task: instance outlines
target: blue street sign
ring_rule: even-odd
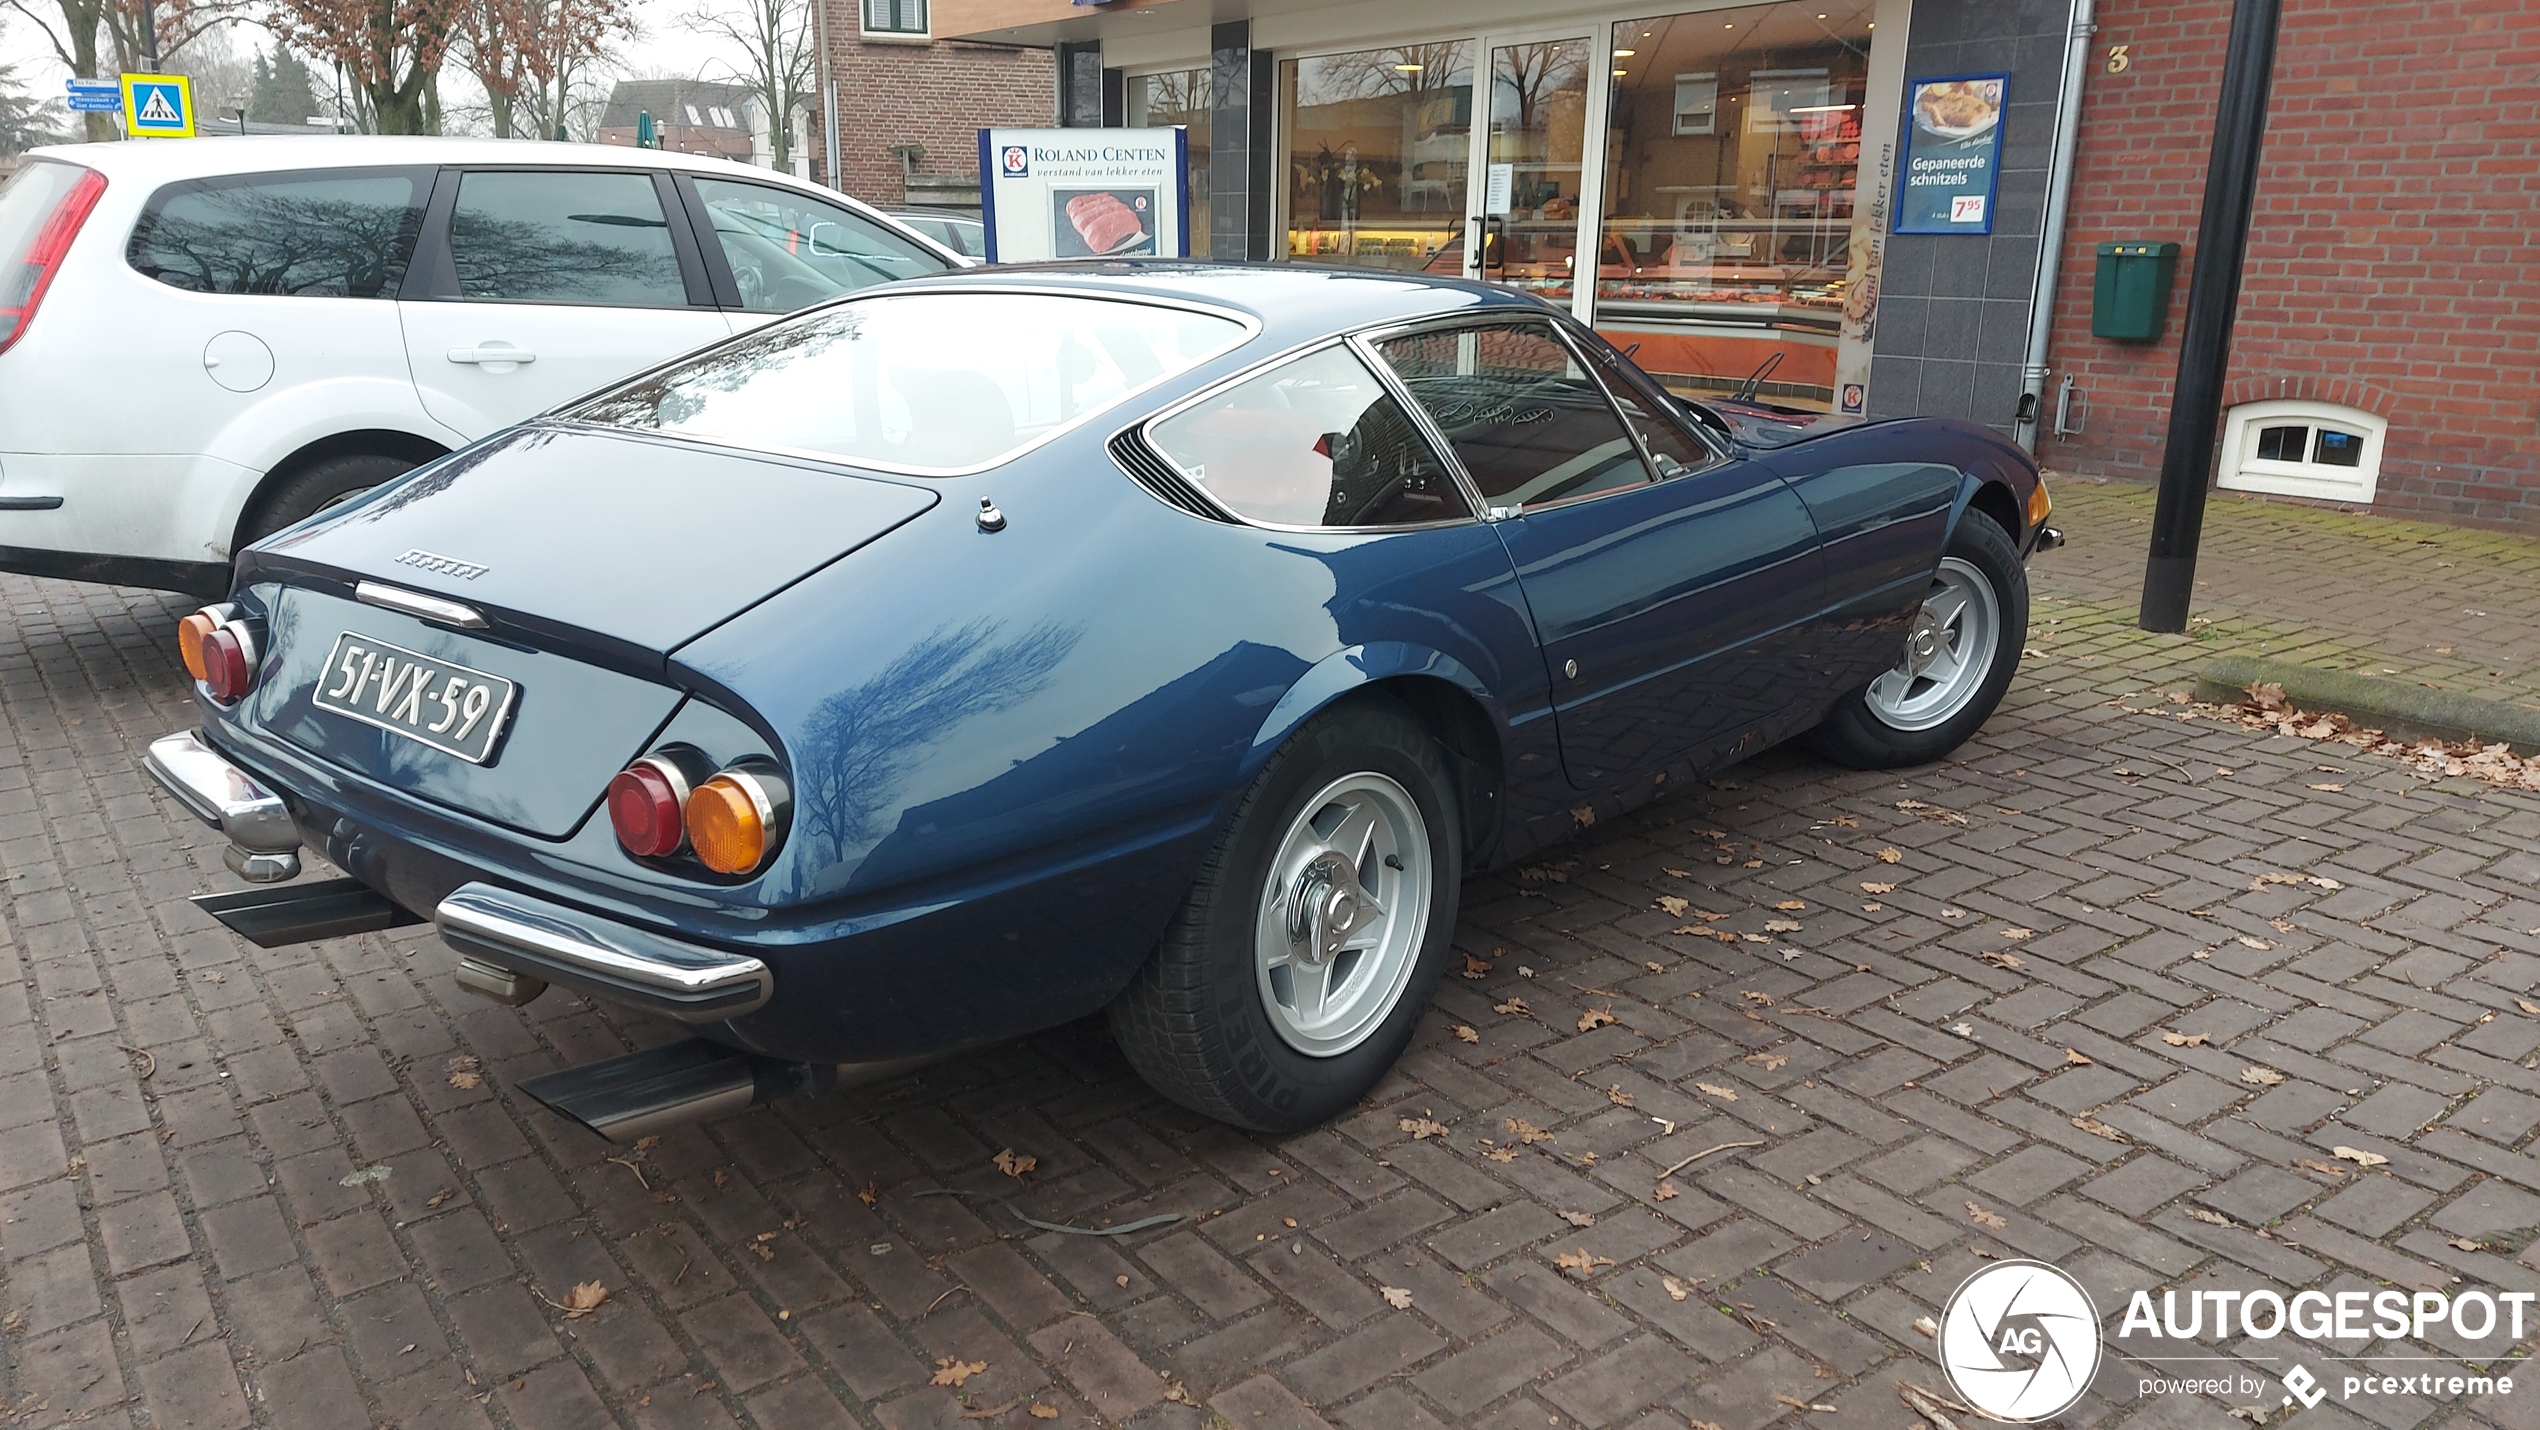
[[[116,112],[122,108],[121,87],[117,81],[73,78],[67,82],[68,108],[74,112]]]

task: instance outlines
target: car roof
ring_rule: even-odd
[[[339,135],[237,136],[210,135],[179,142],[114,143],[47,146],[30,151],[28,157],[54,159],[95,169],[110,178],[155,183],[178,179],[305,168],[464,164],[653,169],[750,176],[801,185],[807,182],[792,175],[718,157],[614,145],[420,136]]]
[[[1499,310],[1511,316],[1542,315],[1556,310],[1542,300],[1518,290],[1451,277],[1411,272],[1297,264],[1158,259],[972,267],[869,290],[857,297],[895,292],[1014,288],[1167,299],[1243,312],[1262,326],[1251,346],[1288,347],[1324,335],[1385,323]]]

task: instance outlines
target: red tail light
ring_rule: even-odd
[[[203,684],[213,698],[225,704],[234,702],[248,692],[253,680],[253,660],[241,630],[235,626],[224,626],[203,637],[200,648],[206,668]]]
[[[53,163],[36,163],[0,190],[0,249],[0,353],[6,352],[29,327],[70,245],[105,190],[108,181],[99,172]],[[20,210],[22,205],[44,205],[49,196],[49,208],[40,219]]]
[[[703,754],[686,745],[671,745],[644,756],[613,777],[606,790],[606,802],[612,827],[621,845],[631,854],[649,858],[665,858],[683,851],[688,845],[684,809],[694,787],[710,775],[713,768]]]

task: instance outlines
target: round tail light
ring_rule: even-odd
[[[736,767],[721,772],[699,786],[686,802],[686,827],[698,860],[717,873],[736,875],[757,871],[773,848],[784,810],[786,790],[772,771]]]
[[[687,843],[682,814],[688,782],[670,761],[649,757],[619,772],[608,784],[606,796],[610,820],[620,844],[630,853],[644,857],[666,857],[676,853]]]
[[[198,647],[204,668],[201,678],[204,686],[214,699],[225,704],[237,701],[248,692],[253,680],[253,660],[240,631],[231,626],[224,626],[203,636]]]
[[[180,658],[190,677],[198,681],[208,680],[208,668],[202,648],[204,640],[221,627],[221,622],[207,610],[196,612],[184,618],[179,627],[178,640]]]

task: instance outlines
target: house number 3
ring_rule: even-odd
[[[2110,74],[2123,74],[2131,68],[2130,45],[2120,44],[2110,47],[2106,63],[2106,71]]]

